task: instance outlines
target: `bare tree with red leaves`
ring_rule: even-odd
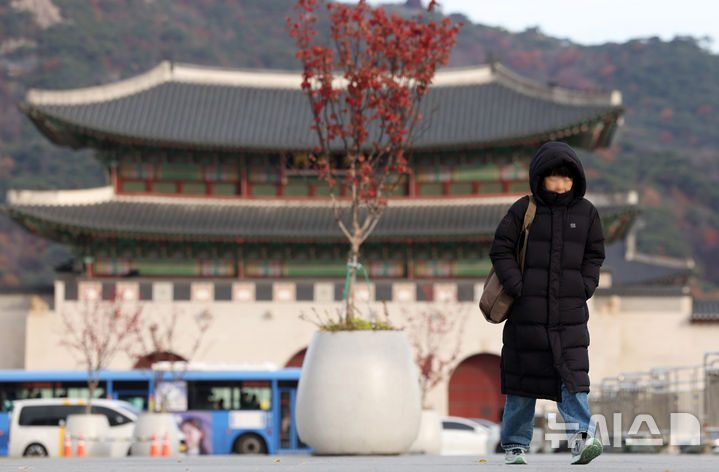
[[[447,17],[438,22],[420,16],[408,19],[386,14],[384,9],[371,7],[363,0],[354,5],[327,2],[323,0],[297,0],[295,18],[287,17],[290,35],[296,40],[297,54],[304,68],[302,86],[309,99],[314,120],[312,127],[319,141],[312,156],[321,178],[328,183],[336,222],[350,244],[344,324],[347,330],[354,328],[355,304],[355,280],[361,246],[374,230],[387,203],[387,199],[408,172],[406,151],[411,145],[418,122],[422,119],[419,106],[428,91],[437,68],[448,63],[450,52],[462,23],[454,24]],[[329,46],[318,42],[317,12],[323,5],[330,14]],[[429,13],[434,9],[436,2],[432,0],[428,8]],[[345,195],[337,195],[338,190],[343,187]]]
[[[87,371],[88,381],[88,399],[86,407],[86,413],[91,413],[91,403],[100,381],[99,377],[102,370],[106,368],[118,352],[126,351],[133,342],[132,333],[142,328],[142,308],[136,303],[126,301],[114,295],[111,300],[90,300],[79,302],[77,310],[61,310],[61,317],[64,330],[62,344],[75,355]]]
[[[408,325],[404,328],[410,345],[413,349],[415,362],[418,370],[421,397],[423,408],[428,408],[427,395],[435,386],[445,379],[456,365],[461,349],[460,341],[467,318],[467,311],[459,305],[455,306],[449,305],[442,307],[432,307],[414,314],[406,313]]]

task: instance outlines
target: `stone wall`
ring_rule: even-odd
[[[161,319],[176,311],[180,325],[175,350],[180,356],[197,334],[192,319],[205,311],[214,318],[194,361],[231,364],[271,362],[281,367],[295,354],[308,346],[316,329],[312,322],[300,319],[302,313],[309,320],[335,315],[342,305],[336,296],[335,283],[317,282],[312,291],[312,300],[297,300],[297,285],[286,281],[260,288],[252,282],[243,282],[235,286],[228,300],[216,300],[206,282],[190,283],[187,300],[173,300],[173,281],[155,281],[151,300],[129,300],[142,306],[143,316]],[[719,323],[690,323],[692,300],[688,294],[664,296],[601,295],[590,300],[590,376],[595,387],[604,377],[615,377],[625,371],[647,370],[658,366],[701,365],[703,352],[719,349]],[[0,346],[5,354],[0,359],[3,368],[24,367],[30,369],[71,369],[81,367],[60,343],[64,337],[60,314],[63,310],[76,313],[80,311],[82,302],[75,298],[87,297],[98,285],[79,284],[67,298],[64,282],[58,280],[55,291],[55,309],[31,309],[31,296],[2,298],[3,305],[1,334],[7,341]],[[492,325],[484,321],[475,301],[459,301],[457,293],[468,291],[453,283],[429,284],[430,289],[418,289],[417,283],[404,281],[382,289],[390,300],[383,303],[376,301],[377,285],[370,286],[370,301],[360,301],[360,310],[370,309],[382,317],[385,305],[396,326],[406,326],[406,316],[433,308],[465,314],[467,318],[461,336],[442,348],[448,354],[458,341],[461,346],[460,360],[482,353],[500,355],[502,326]],[[431,392],[428,402],[445,414],[448,408],[448,379]],[[111,368],[123,369],[132,367],[132,360],[121,354],[112,363]],[[482,286],[476,285],[471,298],[478,298]],[[23,316],[26,320],[25,332],[20,331]],[[434,301],[417,301],[428,295]]]

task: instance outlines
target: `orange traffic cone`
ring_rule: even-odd
[[[150,456],[153,457],[158,457],[159,455],[158,447],[157,442],[156,435],[154,432],[151,437]]]
[[[166,430],[163,437],[161,455],[164,457],[169,457],[170,455],[170,448],[169,435],[167,431]]]
[[[64,457],[72,457],[72,446],[70,434],[66,431],[64,438]]]
[[[78,437],[77,446],[77,457],[86,457],[86,452],[84,439],[82,433],[79,433]]]

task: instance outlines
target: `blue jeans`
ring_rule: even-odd
[[[528,452],[533,433],[535,414],[535,407],[536,399],[507,394],[503,416],[501,432],[501,445],[503,449],[509,450],[518,448]],[[570,393],[562,381],[562,401],[556,404],[564,420],[568,427],[565,431],[568,438],[579,431],[589,431],[591,415],[589,408],[587,392]],[[569,428],[569,423],[575,423],[579,428]],[[590,430],[590,434],[595,433]]]

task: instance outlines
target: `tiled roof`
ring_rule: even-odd
[[[630,286],[624,286],[604,288],[598,288],[595,293],[596,296],[609,296],[614,295],[630,297],[668,297],[691,296],[688,290],[685,286],[671,285],[660,286],[654,285],[634,285]]]
[[[0,295],[50,295],[54,293],[54,285],[32,285],[14,286],[2,285],[0,288]]]
[[[659,260],[653,261],[648,258],[627,260],[626,255],[627,244],[624,239],[606,247],[606,257],[603,267],[611,270],[613,287],[642,285],[670,281],[692,273],[694,265],[689,261],[682,261],[678,260],[673,264],[663,263]]]
[[[234,71],[164,63],[144,74],[118,83],[86,89],[63,91],[31,90],[22,109],[54,143],[76,147],[87,145],[86,138],[144,142],[165,145],[254,150],[301,150],[314,148],[315,141],[308,99],[300,88],[300,73]],[[551,134],[562,130],[564,138],[573,135],[592,136],[593,125],[607,118],[613,123],[622,112],[620,93],[587,93],[547,86],[520,77],[498,65],[466,69],[445,69],[436,75],[435,82],[423,103],[423,129],[413,141],[416,149],[478,147],[527,140],[549,139]]]
[[[694,300],[691,318],[692,321],[719,321],[719,300]]]
[[[39,223],[48,224],[75,234],[100,234],[119,237],[160,235],[167,238],[232,240],[241,239],[268,240],[343,239],[334,219],[330,204],[326,201],[235,200],[147,197],[120,197],[111,195],[111,190],[99,189],[98,198],[82,203],[68,199],[59,203],[43,203],[41,198],[17,198],[11,192],[7,208],[13,218],[25,225]],[[492,237],[498,223],[517,197],[455,199],[391,200],[373,234],[371,239],[443,239]],[[598,205],[601,215],[608,216],[631,210],[631,206],[614,203]],[[73,194],[68,191],[53,194]],[[45,192],[25,192],[32,195]]]

